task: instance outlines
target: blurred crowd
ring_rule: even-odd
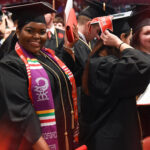
[[[1,23],[0,24],[1,28],[0,26],[0,43],[2,44],[5,39],[6,39],[13,29],[14,27],[12,20],[9,18],[11,18],[11,14],[7,12],[5,14],[5,11],[2,18],[2,14],[0,14],[1,15],[0,20]],[[64,29],[64,20],[63,16],[66,3],[66,1],[60,1],[62,2],[56,1],[55,0],[55,5],[57,12],[56,16],[54,20],[54,24],[57,28],[65,30]],[[79,13],[80,12],[87,6],[86,2],[85,2],[81,0],[74,0],[73,2],[73,6],[75,10],[77,17]],[[28,2],[39,1],[37,0],[9,0],[5,1],[0,1],[0,11],[2,7],[3,6],[7,4],[10,4],[15,3],[19,1],[20,2]],[[129,5],[120,5],[115,8],[117,12],[123,12],[127,11],[131,9],[131,6]]]

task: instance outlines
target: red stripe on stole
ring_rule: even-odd
[[[39,64],[30,64],[30,66],[42,66]]]
[[[44,123],[53,122],[57,121],[54,119],[48,119],[46,120],[40,120],[40,123]]]

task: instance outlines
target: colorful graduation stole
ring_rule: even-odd
[[[74,140],[75,142],[79,142],[78,135],[79,135],[79,131],[78,116],[78,111],[77,96],[77,92],[76,85],[74,77],[72,73],[64,63],[55,55],[53,50],[45,48],[44,50],[41,50],[45,53],[51,57],[53,57],[56,62],[62,69],[68,78],[71,84],[72,88],[72,97],[73,101],[74,113],[75,126],[74,131]]]
[[[29,96],[35,109],[37,114],[38,114],[41,126],[42,134],[44,138],[50,147],[51,149],[55,149],[58,150],[57,130],[56,125],[55,113],[54,104],[51,88],[50,83],[50,81],[46,72],[42,66],[34,56],[21,48],[19,44],[17,42],[15,49],[17,53],[24,63],[25,63],[27,71],[28,77],[29,86],[28,89]],[[57,58],[52,50],[48,49],[43,49],[42,51],[48,55],[60,66],[67,76],[72,86],[72,95],[74,108],[75,124],[76,125],[74,135],[75,142],[78,142],[78,117],[77,96],[77,92],[76,87],[75,80],[72,73],[71,72],[64,64],[61,60]]]
[[[26,66],[28,77],[29,85],[28,89],[29,93],[29,96],[32,101],[33,106],[39,118],[41,127],[42,134],[47,143],[51,149],[54,149],[59,150],[58,146],[57,133],[56,123],[55,114],[54,103],[51,89],[50,82],[50,81],[46,72],[37,59],[35,59],[33,55],[30,54],[26,51],[21,48],[17,42],[15,49],[17,53],[25,64]]]

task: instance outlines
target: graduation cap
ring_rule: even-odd
[[[3,7],[3,11],[4,10],[11,12],[15,16],[18,21],[18,27],[20,27],[32,21],[35,22],[40,22],[45,23],[45,21],[44,14],[49,13],[56,12],[51,6],[49,3],[45,2],[27,2],[25,3],[19,3],[10,5],[6,5]]]
[[[130,18],[129,19],[129,24],[133,30],[133,33],[142,27],[148,25],[150,25],[150,4],[134,4],[136,5],[132,5],[132,13]]]
[[[132,12],[133,11],[127,11],[129,12],[119,13],[115,14],[106,16],[98,17],[97,17],[93,19],[92,18],[91,24],[99,23],[99,24],[101,31],[102,32],[103,32],[107,29],[109,30],[119,37],[120,37],[121,33],[127,33],[131,31],[131,29],[128,23],[128,21],[127,21],[130,16]]]
[[[113,16],[112,22],[113,24],[113,30],[114,28],[113,33],[119,37],[120,37],[120,34],[123,33],[127,33],[131,31],[131,27],[129,25],[128,20],[130,17],[132,13],[132,11],[128,11],[128,12],[119,13],[111,15]]]
[[[150,7],[150,4],[144,3],[138,3],[134,4],[131,4],[131,7],[132,11],[137,11],[135,12],[139,11],[138,12],[145,10],[143,9],[146,9]]]
[[[115,13],[116,12],[115,9],[108,5],[105,4],[107,3],[100,2],[93,0],[94,1],[88,0],[86,0],[86,1],[88,5],[87,7],[82,10],[79,14],[79,16],[84,15],[82,16],[86,16],[92,19],[96,17],[104,16]]]

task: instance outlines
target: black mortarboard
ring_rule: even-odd
[[[130,18],[129,19],[129,24],[133,30],[133,33],[142,27],[148,25],[150,25],[150,4],[135,4],[137,5],[132,5],[132,13]]]
[[[123,33],[127,33],[132,30],[131,29],[131,28],[128,23],[128,20],[132,12],[133,11],[127,11],[129,12],[125,12],[111,15],[113,16],[112,24],[113,22],[113,33],[119,37],[120,37],[120,34]]]
[[[25,25],[27,23],[32,21],[36,22],[40,22],[45,23],[45,21],[44,14],[54,12],[56,12],[51,6],[49,3],[45,2],[28,2],[24,3],[20,3],[9,5],[4,6],[3,9],[10,12],[15,15],[15,16],[18,21],[18,27],[21,26]]]
[[[86,2],[88,5],[87,7],[82,10],[79,14],[80,17],[81,15],[86,16],[92,19],[96,17],[105,16],[110,14],[114,14],[115,13],[115,9],[105,3],[96,1],[94,0],[86,0]]]

